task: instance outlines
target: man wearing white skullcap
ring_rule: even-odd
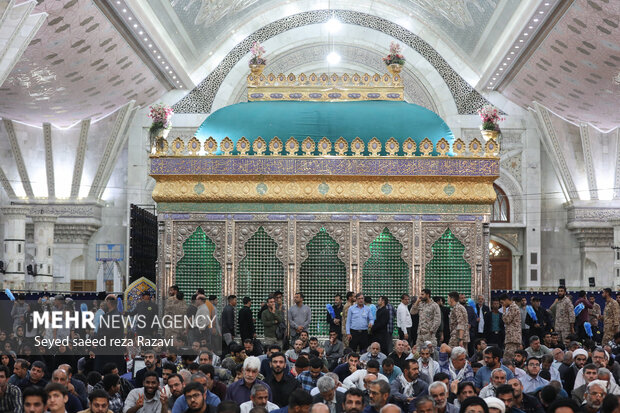
[[[486,397],[488,398],[484,398],[484,400],[489,408],[489,412],[492,413],[505,413],[505,405],[503,401],[498,398],[494,397]]]
[[[609,356],[607,352],[598,346],[592,353],[592,362],[598,367],[596,368],[606,367],[609,360]],[[585,380],[583,376],[583,368],[581,368],[576,376],[574,385],[573,389],[585,384]],[[612,384],[617,384],[612,374],[611,379]],[[575,358],[577,353],[584,350],[579,349],[574,352]]]

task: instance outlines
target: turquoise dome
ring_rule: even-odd
[[[272,138],[276,136],[284,143],[292,136],[300,143],[309,136],[317,145],[321,138],[326,137],[334,144],[339,137],[346,139],[350,146],[352,140],[358,137],[367,143],[374,137],[378,138],[383,144],[393,136],[400,144],[399,155],[403,155],[402,144],[410,136],[418,146],[424,138],[429,138],[434,146],[441,138],[445,138],[451,145],[454,140],[454,135],[446,123],[434,112],[418,105],[404,102],[378,101],[350,102],[272,101],[239,103],[222,108],[208,116],[197,131],[195,136],[202,141],[212,137],[217,141],[219,154],[220,143],[225,137],[229,137],[235,146],[238,140],[244,137],[251,143],[260,136],[269,145]],[[384,144],[381,155],[386,155]]]

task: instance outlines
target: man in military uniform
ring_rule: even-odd
[[[574,333],[574,324],[575,318],[574,307],[570,299],[566,295],[566,289],[563,285],[558,288],[558,298],[556,299],[551,307],[551,311],[555,313],[555,330],[558,334],[560,343],[564,344],[565,340],[569,334]]]
[[[433,347],[437,347],[436,333],[441,323],[441,311],[437,303],[431,299],[431,289],[423,289],[420,296],[411,308],[411,314],[419,314],[419,321],[417,339],[416,345],[419,349],[423,347],[425,341],[430,341],[433,343]]]
[[[165,316],[170,316],[171,320],[170,324],[175,326],[180,324],[173,321],[178,317],[182,317],[186,315],[187,309],[187,305],[184,300],[183,292],[179,292],[178,286],[174,285],[169,288],[168,298],[166,301],[164,313]],[[174,338],[175,345],[178,338],[183,337],[184,329],[171,327],[165,330],[165,338],[167,339]],[[188,340],[186,336],[184,340]]]
[[[511,360],[515,352],[519,349],[522,344],[521,312],[516,303],[506,294],[502,294],[499,298],[501,304],[504,310],[502,319],[505,329],[505,339],[504,358]]]
[[[611,294],[612,292],[610,288],[605,288],[602,293],[602,295],[605,300],[604,314],[601,318],[603,319],[604,329],[602,344],[604,345],[611,341],[619,328],[620,320],[620,306],[617,301],[612,298]]]
[[[470,340],[467,310],[459,302],[459,292],[450,292],[448,298],[448,302],[452,308],[449,319],[450,323],[450,335],[449,346],[452,347],[460,346],[466,349]]]

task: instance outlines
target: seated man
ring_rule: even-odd
[[[472,368],[467,359],[467,350],[462,347],[456,347],[452,348],[445,343],[440,346],[439,363],[441,371],[449,375],[449,379],[451,384],[454,380],[458,380],[459,382],[468,381],[474,382],[474,373]]]
[[[479,395],[480,398],[495,397],[496,395],[496,389],[507,382],[506,372],[501,368],[495,368],[491,374],[491,379],[488,385],[481,389]]]
[[[390,396],[390,387],[389,383],[385,380],[378,379],[374,381],[369,384],[368,393],[369,391],[370,402],[363,411],[363,413],[379,413],[387,403]]]
[[[250,401],[242,403],[240,406],[240,413],[249,413],[252,409],[256,407],[260,407],[264,408],[269,412],[279,409],[279,406],[273,403],[268,400],[269,396],[269,390],[264,386],[259,384],[252,387],[250,395]]]
[[[232,400],[239,404],[239,405],[250,400],[251,390],[252,387],[259,384],[264,386],[268,389],[269,395],[269,399],[271,402],[273,396],[272,395],[271,390],[267,384],[257,378],[260,367],[260,362],[257,357],[251,356],[244,361],[242,374],[242,378],[229,385],[226,392],[226,400]]]
[[[361,355],[360,360],[363,364],[367,363],[370,360],[377,360],[380,365],[387,356],[381,352],[381,348],[379,342],[374,342],[367,348],[367,352]]]
[[[394,365],[394,361],[388,356],[382,363],[381,370],[380,368],[380,373],[386,376],[390,384],[402,374],[402,370],[399,367]]]
[[[159,375],[154,371],[147,371],[143,377],[143,387],[136,388],[130,391],[124,404],[123,413],[135,413],[139,411],[161,411],[162,407],[162,404],[166,405],[168,400],[164,392],[159,393]]]
[[[196,382],[190,382],[184,389],[184,393],[183,397],[187,400],[188,406],[187,411],[191,412],[200,413],[215,413],[217,410],[215,406],[210,405],[206,403],[204,389],[200,383]]]
[[[410,412],[417,397],[427,394],[428,390],[428,383],[419,378],[419,362],[415,359],[410,359],[405,361],[403,374],[391,383],[391,394],[394,401],[406,412]]]
[[[317,387],[320,393],[313,396],[313,403],[324,403],[329,409],[329,411],[333,411],[336,413],[343,413],[343,405],[345,398],[344,393],[337,391],[336,384],[332,377],[324,376],[317,381]]]
[[[383,380],[389,383],[387,377],[379,373],[380,368],[377,360],[371,360],[367,362],[366,369],[361,369],[357,370],[352,374],[347,377],[343,382],[343,386],[349,389],[355,387],[363,391],[365,389],[364,384],[364,377],[369,374],[376,375],[378,379]]]
[[[10,371],[8,367],[2,364],[0,367],[0,410],[4,411],[21,412],[22,408],[22,391],[15,385],[8,383],[10,375]]]
[[[44,413],[46,409],[47,398],[47,394],[43,388],[37,386],[33,386],[25,389],[23,393],[23,411],[26,413]]]
[[[50,383],[45,387],[45,391],[47,395],[47,409],[49,413],[66,413],[65,405],[68,400],[68,391],[65,386],[64,386],[59,383]]]
[[[80,412],[81,413],[109,413],[109,395],[105,390],[97,389],[91,392],[88,396],[90,407],[87,409]]]

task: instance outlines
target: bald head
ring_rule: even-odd
[[[327,405],[323,403],[314,403],[310,411],[310,413],[329,413],[329,409]]]

